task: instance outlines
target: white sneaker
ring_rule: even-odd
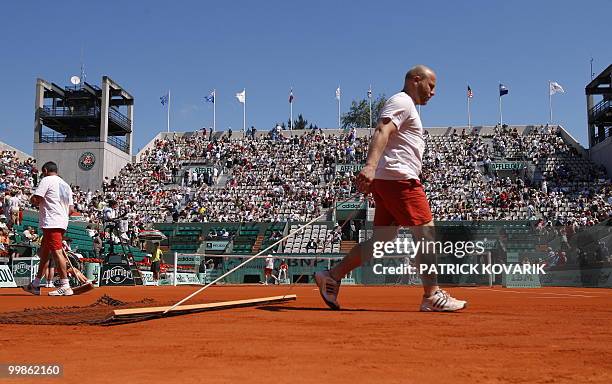
[[[61,287],[56,290],[52,291],[47,294],[50,296],[69,296],[73,295],[73,290],[69,287]]]
[[[467,307],[467,302],[462,300],[458,300],[450,296],[445,290],[439,289],[431,296],[427,298],[424,296],[420,307],[420,311],[429,312],[448,312],[457,311],[463,309]]]
[[[340,306],[337,301],[339,290],[341,283],[333,279],[330,274],[328,270],[324,271],[319,271],[314,274],[315,281],[319,289],[321,296],[324,301],[331,309],[335,310],[339,310]]]

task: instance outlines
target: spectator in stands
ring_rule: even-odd
[[[7,222],[6,224],[7,220],[6,215],[2,214],[0,214],[0,229],[8,229]]]
[[[131,240],[129,236],[128,237],[129,227],[129,220],[126,215],[125,215],[118,219],[120,220],[119,221],[118,226],[119,236],[122,242],[127,243]]]
[[[38,239],[38,235],[34,229],[30,226],[29,226],[23,231],[23,235],[26,240],[30,243],[33,243],[37,241]]]
[[[0,231],[0,256],[7,256],[8,254],[9,247],[10,241],[9,232],[7,228],[1,228]]]
[[[153,274],[153,280],[155,285],[159,285],[160,271],[160,267],[163,254],[162,250],[160,248],[160,243],[156,242],[152,253],[151,260],[151,270]]]
[[[331,235],[332,237],[331,241],[333,244],[337,244],[341,243],[342,238],[342,234],[341,229],[337,230],[334,230]]]
[[[14,190],[10,194],[11,196],[8,201],[8,206],[10,214],[10,226],[12,227],[16,225],[20,225],[21,224],[20,220],[20,216],[21,200],[18,196],[18,190]]]
[[[120,243],[121,239],[117,236],[119,236],[119,231],[118,212],[117,210],[118,206],[118,202],[115,200],[109,200],[107,206],[103,210],[103,217],[105,237],[109,239],[110,246],[109,253],[114,253],[114,244]]]
[[[282,259],[279,267],[278,278],[278,282],[280,283],[284,282],[289,279],[288,276],[288,265],[285,259]]]
[[[316,251],[317,247],[317,243],[311,238],[309,242],[307,243],[306,248],[306,249],[308,253],[310,250]]]
[[[567,262],[567,256],[566,252],[562,251],[559,251],[558,254],[556,265],[559,266],[565,265]]]
[[[89,224],[86,228],[86,231],[89,236],[93,238],[96,235],[97,231],[93,229]]]
[[[97,232],[96,232],[93,237],[93,248],[95,256],[101,259],[103,259],[103,253],[102,255],[103,246],[103,242],[101,237],[99,233]]]

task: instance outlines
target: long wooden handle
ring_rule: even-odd
[[[67,272],[70,271],[76,278],[80,283],[84,283],[88,282],[88,280],[84,274],[79,270],[75,267],[72,264],[64,249],[62,249],[62,253],[67,263]]]

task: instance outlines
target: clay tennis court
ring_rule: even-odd
[[[461,313],[421,313],[417,311],[422,289],[415,287],[374,287],[348,286],[341,288],[340,299],[345,310],[335,312],[326,309],[313,285],[295,287],[237,286],[214,286],[197,296],[190,304],[289,294],[298,294],[298,301],[255,308],[241,308],[179,316],[117,326],[0,324],[0,363],[60,363],[64,365],[64,378],[53,380],[37,378],[10,380],[16,382],[154,383],[158,382],[207,383],[275,382],[312,383],[316,382],[353,383],[612,383],[612,290],[576,288],[511,289],[501,288],[452,288],[452,295],[469,300],[469,309]],[[40,307],[92,305],[105,294],[119,301],[153,305],[173,303],[193,292],[195,287],[104,287],[81,296],[65,297],[31,296],[18,289],[3,289],[0,293],[0,316],[5,319],[8,312]]]

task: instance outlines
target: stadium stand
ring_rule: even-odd
[[[83,190],[74,185],[76,207],[83,215],[82,220],[100,226],[102,210],[110,199],[118,201],[120,215],[126,214],[125,229],[134,252],[141,253],[142,243],[138,241],[138,232],[154,224],[169,237],[161,245],[174,252],[197,252],[210,231],[228,230],[231,245],[227,250],[239,254],[248,254],[272,244],[274,238],[288,233],[291,224],[306,222],[355,192],[352,181],[354,172],[337,172],[338,165],[359,165],[364,162],[368,144],[369,130],[309,130],[269,134],[261,131],[256,137],[235,134],[230,138],[223,131],[209,135],[199,132],[160,134],[137,155],[138,161],[126,166],[117,178],[104,180],[99,190]],[[530,221],[545,227],[558,225],[592,226],[612,216],[612,197],[610,180],[604,169],[588,160],[584,151],[561,126],[539,126],[452,128],[427,128],[422,179],[436,220],[440,222],[459,221]],[[31,159],[20,159],[8,150],[0,158],[0,190],[9,195],[15,190],[25,208],[37,177],[36,163]],[[275,250],[285,252],[339,252],[339,244],[320,241],[329,236],[334,224],[318,223]],[[74,232],[75,239],[86,251],[92,247],[82,233]],[[304,249],[311,240],[318,244],[314,250]],[[193,226],[199,223],[217,223],[212,227]],[[3,202],[6,216],[7,196]],[[250,224],[268,222],[269,226]],[[329,215],[320,221],[335,219]]]

